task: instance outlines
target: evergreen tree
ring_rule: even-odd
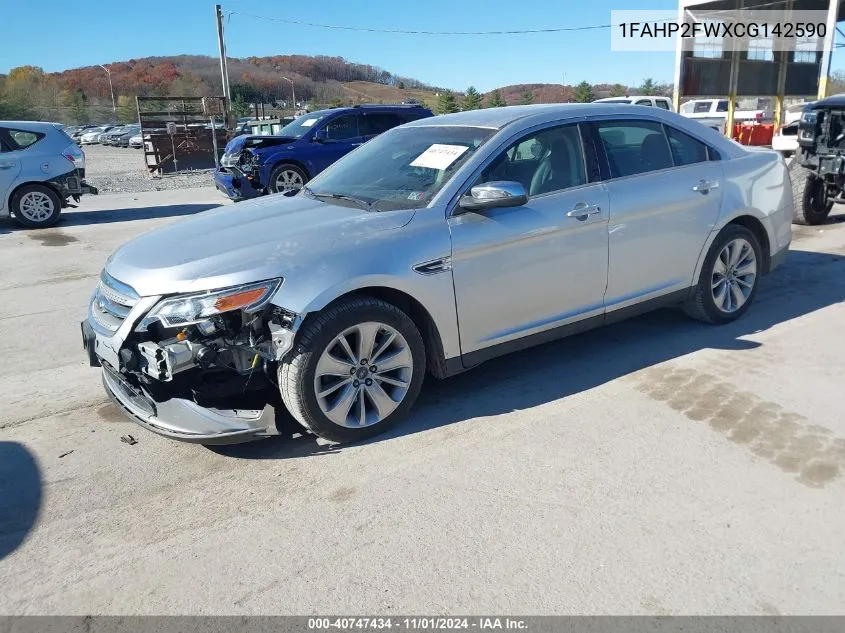
[[[436,107],[436,114],[445,114],[457,112],[459,111],[459,107],[453,93],[445,90],[440,93]]]
[[[239,118],[248,116],[251,110],[250,105],[245,101],[244,96],[241,92],[237,92],[231,103],[231,110],[234,115]]]
[[[520,105],[529,105],[533,103],[534,99],[533,92],[526,90],[521,93],[520,98]]]
[[[610,97],[617,97],[626,96],[627,92],[626,87],[621,84],[616,83],[612,85],[610,93]]]
[[[655,95],[659,94],[659,88],[652,78],[646,78],[643,83],[639,90],[642,95]]]
[[[506,101],[502,97],[498,90],[493,90],[488,97],[487,104],[487,108],[503,107],[508,105]]]
[[[480,109],[482,106],[482,98],[474,86],[469,86],[466,91],[461,108],[463,111]]]
[[[591,85],[586,81],[582,81],[575,87],[573,97],[575,102],[584,103],[592,102],[594,99],[594,94]]]
[[[74,123],[81,124],[88,122],[88,115],[86,107],[87,96],[85,94],[82,90],[78,88],[74,92],[71,97],[70,108],[70,113]]]

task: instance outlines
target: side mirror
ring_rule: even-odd
[[[461,197],[457,206],[465,212],[480,212],[488,209],[521,206],[528,202],[528,197],[524,187],[521,183],[513,181],[495,181],[472,187],[469,195]]]
[[[325,128],[315,131],[312,138],[313,142],[324,143],[328,141],[328,136],[327,132]]]

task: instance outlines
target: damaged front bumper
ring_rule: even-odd
[[[168,356],[178,343],[139,340],[138,325],[161,297],[139,298],[116,331],[106,331],[94,315],[102,300],[114,310],[115,301],[122,300],[114,289],[121,287],[112,281],[111,304],[105,296],[96,291],[89,307],[89,318],[81,322],[82,343],[90,365],[102,368],[102,379],[107,395],[131,420],[150,431],[175,440],[211,445],[237,443],[278,434],[276,413],[282,409],[275,384],[266,377],[275,374],[273,360],[281,357],[292,345],[294,333],[269,318],[265,324],[270,338],[261,349],[265,359],[271,358],[269,369],[257,362],[262,357],[256,354],[253,366],[257,369],[246,376],[217,372],[212,375],[206,373],[204,361],[197,364]],[[186,388],[184,375],[190,385]]]
[[[262,410],[229,409],[215,409],[203,407],[192,401],[180,398],[173,398],[159,403],[142,389],[132,385],[109,365],[103,365],[102,379],[106,391],[111,400],[132,420],[148,430],[171,439],[208,445],[237,443],[279,434],[275,423],[275,408],[268,404]]]

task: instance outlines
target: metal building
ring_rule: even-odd
[[[838,23],[844,17],[840,0],[679,0],[679,22],[689,22],[691,17],[688,11],[764,10],[779,9],[790,15],[790,11],[824,11],[826,27],[823,40],[824,51],[795,48],[791,50],[767,50],[765,41],[755,50],[722,50],[718,42],[696,41],[694,46],[699,50],[683,50],[681,38],[677,38],[673,98],[676,111],[683,97],[728,97],[728,109],[727,129],[732,129],[736,97],[775,97],[775,123],[781,123],[784,97],[826,97],[831,55]]]

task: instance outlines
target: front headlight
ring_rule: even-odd
[[[151,323],[158,320],[167,328],[184,326],[197,323],[219,314],[235,310],[242,310],[249,313],[257,311],[264,307],[281,285],[283,280],[280,278],[203,293],[175,296],[160,301],[141,322],[139,329],[143,331]]]
[[[815,124],[817,120],[817,112],[813,111],[802,112],[801,119],[802,123]]]

